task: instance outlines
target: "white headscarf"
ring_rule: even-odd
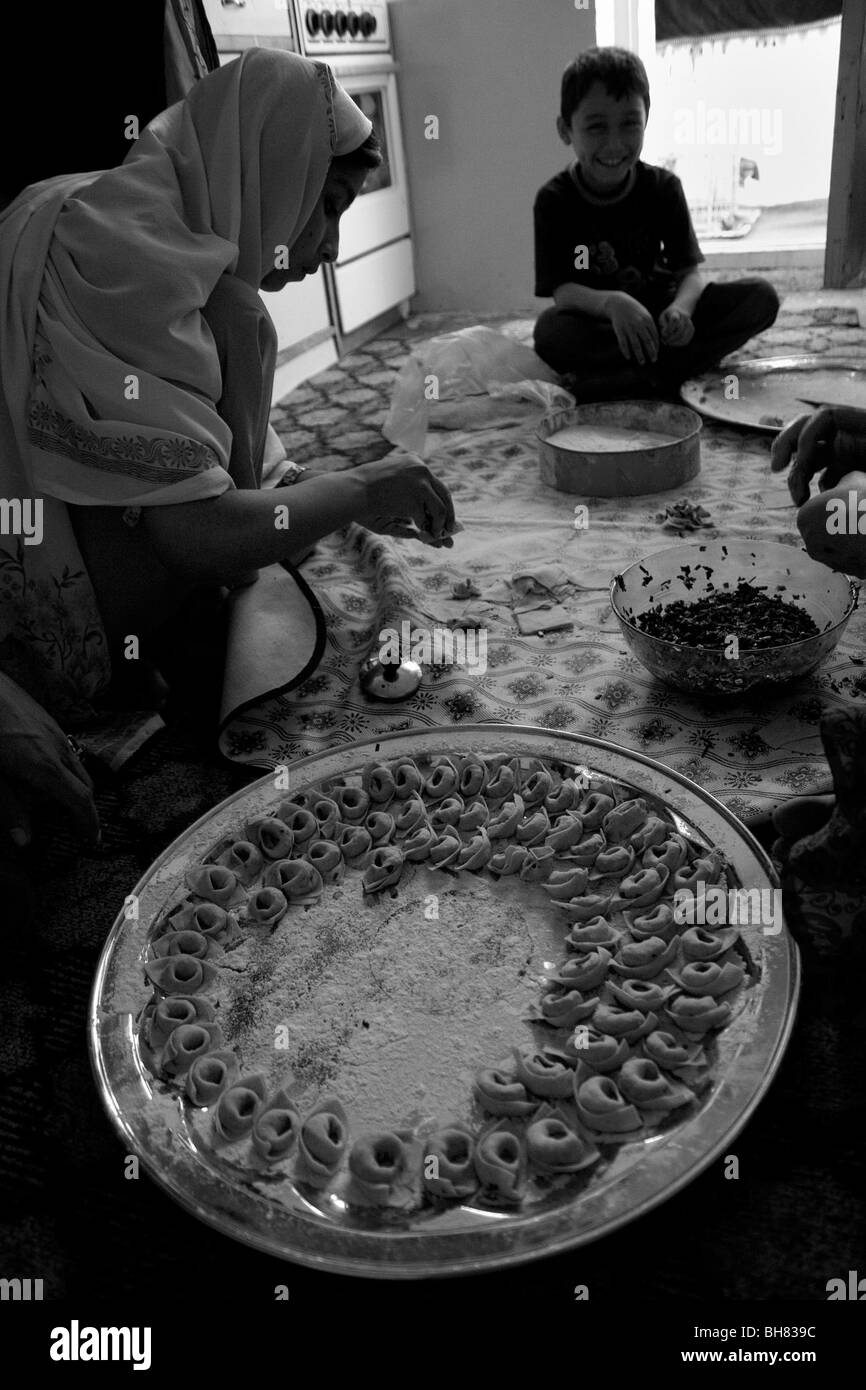
[[[333,155],[356,148],[371,131],[370,123],[324,65],[277,50],[255,48],[198,83],[188,97],[153,120],[121,167],[103,174],[66,201],[53,233],[39,303],[39,347],[52,360],[43,367],[45,397],[55,408],[30,424],[35,486],[67,501],[115,505],[151,505],[213,495],[228,487],[229,432],[214,410],[221,393],[220,371],[212,336],[200,313],[221,275],[230,273],[257,291],[281,247],[290,249],[317,204]],[[64,446],[69,421],[86,431],[73,460]],[[133,425],[136,460],[122,457]]]
[[[234,275],[257,290],[281,246],[291,247],[321,196],[331,159],[359,147],[373,128],[325,65],[280,51],[254,48],[201,80],[187,97],[155,118],[116,170],[58,177],[29,187],[0,216],[0,496],[45,499],[44,541],[30,548],[0,535],[0,666],[39,698],[38,679],[21,677],[29,662],[56,664],[62,650],[66,681],[89,693],[106,683],[108,666],[98,613],[63,503],[118,506],[171,504],[215,496],[232,486],[228,470],[232,437],[215,409],[223,390],[216,346],[201,312],[222,274]],[[52,596],[65,607],[63,640],[56,642],[45,610]]]

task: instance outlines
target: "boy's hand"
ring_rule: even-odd
[[[694,336],[694,325],[690,315],[675,304],[671,304],[663,310],[658,319],[658,325],[662,342],[669,347],[682,347],[688,344]]]
[[[608,296],[606,307],[607,316],[614,330],[619,348],[626,359],[634,358],[640,365],[657,360],[659,345],[658,330],[651,314],[644,306],[625,292],[615,291]]]

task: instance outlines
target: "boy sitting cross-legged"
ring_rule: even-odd
[[[570,64],[563,75],[557,131],[574,152],[575,162],[541,187],[535,202],[536,296],[553,298],[555,306],[542,312],[535,326],[535,350],[555,370],[568,377],[579,399],[621,398],[651,394],[676,395],[682,381],[702,372],[774,322],[780,304],[775,290],[765,279],[743,278],[726,284],[705,283],[698,266],[704,258],[696,239],[681,183],[674,174],[640,160],[650,100],[647,72],[638,56],[618,47],[590,48]]]

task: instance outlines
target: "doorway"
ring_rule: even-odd
[[[814,276],[813,284],[842,287],[866,284],[866,212],[861,199],[849,197],[854,170],[861,161],[866,132],[862,106],[862,45],[866,0],[804,7],[741,5],[751,24],[760,23],[762,8],[768,15],[765,26],[719,33],[697,33],[701,27],[714,28],[707,15],[713,7],[655,5],[644,0],[596,0],[597,43],[616,43],[639,53],[648,70],[653,101],[644,152],[646,161],[672,169],[682,182],[708,268],[737,271],[777,264]],[[806,12],[810,23],[789,22]],[[666,22],[672,12],[682,24]]]

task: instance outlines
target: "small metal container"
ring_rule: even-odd
[[[423,679],[423,669],[418,663],[407,658],[402,659],[399,663],[383,663],[377,655],[373,654],[362,663],[359,674],[361,689],[368,698],[389,701],[399,701],[409,698],[419,687]]]
[[[700,472],[700,417],[691,409],[655,399],[589,403],[545,417],[537,432],[541,477],[544,482],[560,491],[592,497],[607,497],[641,495],[666,491],[680,487]],[[632,449],[576,449],[556,444],[550,437],[571,426],[585,426],[598,431],[614,429],[659,435],[664,443]]]

